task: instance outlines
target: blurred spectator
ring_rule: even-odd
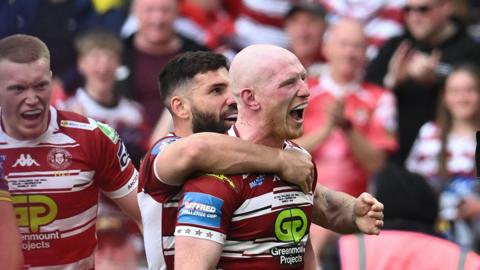
[[[76,94],[59,106],[63,109],[71,110],[107,124],[116,130],[119,134],[128,150],[130,157],[137,168],[139,167],[140,160],[147,149],[150,130],[150,125],[146,121],[145,113],[141,105],[117,94],[114,87],[115,77],[115,72],[120,65],[122,50],[122,42],[117,36],[110,32],[105,30],[91,30],[79,36],[76,41],[76,46],[79,57],[78,62],[79,71],[85,78],[85,85],[77,90]]]
[[[224,10],[221,4],[221,0],[182,0],[179,7],[180,15],[175,23],[175,29],[180,33],[211,49],[215,49],[221,46],[230,46],[232,36],[234,32],[233,21],[228,12]]]
[[[139,102],[145,109],[148,113],[148,123],[156,123],[164,109],[158,88],[158,76],[166,63],[177,54],[185,51],[208,50],[199,44],[174,32],[173,24],[177,17],[178,9],[176,0],[134,0],[132,4],[132,10],[134,15],[138,20],[138,31],[126,39],[124,44],[125,48],[123,55],[123,66],[118,74],[121,80],[119,81],[116,89],[121,93]]]
[[[323,35],[327,26],[325,20],[324,20],[326,13],[321,5],[310,3],[297,3],[299,4],[294,4],[287,14],[285,20],[285,29],[287,33],[289,41],[289,48],[299,59],[302,64],[307,70],[307,72],[311,75],[317,65],[323,63],[325,60],[322,54],[321,50]]]
[[[36,36],[46,43],[51,50],[52,58],[52,70],[59,82],[67,93],[73,93],[77,87],[81,84],[80,76],[76,68],[76,55],[73,42],[76,35],[92,27],[109,27],[113,30],[118,32],[122,24],[126,14],[122,9],[112,7],[99,13],[96,7],[98,6],[92,4],[92,0],[39,0],[35,1],[27,0],[14,0],[13,5],[17,19],[17,33],[22,33]]]
[[[438,209],[438,201],[435,193],[420,175],[410,173],[396,165],[390,165],[377,176],[376,191],[376,197],[385,205],[384,228],[379,236],[359,235],[351,235],[341,236],[339,240],[339,248],[341,264],[334,266],[330,265],[324,269],[333,269],[358,270],[363,269],[374,270],[397,269],[406,270],[429,269],[442,270],[461,269],[476,270],[480,268],[480,257],[476,254],[440,237],[434,228]]]
[[[283,29],[284,25],[284,19],[292,4],[298,2],[298,0],[229,0],[230,4],[235,1],[235,8],[239,10],[234,24],[235,30],[235,42],[238,50],[253,44],[271,44],[280,46],[286,48],[288,47],[288,39],[286,34]]]
[[[138,243],[139,239],[138,235],[132,234],[128,227],[129,222],[120,216],[110,215],[98,216],[96,227],[97,231],[98,247],[95,256],[95,269],[102,270],[137,270],[142,269],[140,265],[139,247],[141,247],[141,243]]]
[[[321,184],[335,190],[342,191],[357,196],[366,191],[368,178],[382,167],[388,151],[394,150],[396,146],[394,134],[395,128],[395,101],[393,95],[384,89],[363,81],[362,73],[366,59],[365,53],[367,44],[361,23],[353,19],[342,19],[327,30],[323,46],[324,54],[327,60],[327,69],[321,76],[309,78],[308,82],[311,90],[309,106],[306,110],[304,123],[305,135],[296,141],[311,153],[317,168],[318,177],[317,181]],[[312,224],[310,231],[312,245],[318,257],[332,233]]]
[[[335,0],[316,0],[324,5],[328,12],[327,22],[333,23],[343,17],[349,17],[357,19],[363,22],[365,26],[365,31],[369,45],[367,51],[367,58],[371,59],[376,56],[378,50],[383,44],[387,40],[391,37],[399,35],[403,33],[403,21],[402,10],[406,0],[359,0],[355,1]]]
[[[469,60],[480,63],[480,47],[467,33],[464,26],[458,21],[450,17],[453,11],[452,0],[408,0],[404,8],[407,31],[404,35],[390,39],[382,48],[377,56],[368,67],[366,79],[392,89],[397,98],[398,106],[399,140],[400,146],[399,151],[391,158],[400,165],[403,165],[421,125],[433,119],[437,101],[439,88],[445,76],[451,69],[452,64]]]
[[[462,218],[467,220],[459,220],[453,224],[452,233],[452,238],[463,245],[471,247],[474,241],[480,238],[474,234],[465,221],[470,221],[480,215],[480,187],[475,178],[475,132],[480,129],[480,72],[477,67],[465,64],[457,67],[448,75],[444,88],[441,93],[437,111],[436,121],[427,122],[421,128],[409,155],[406,161],[407,170],[424,175],[433,188],[441,194],[441,208],[440,217],[445,220],[455,220]],[[448,230],[448,225],[442,227]]]

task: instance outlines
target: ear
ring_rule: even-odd
[[[260,109],[260,104],[257,99],[257,97],[253,91],[251,90],[253,89],[245,88],[240,91],[240,96],[243,103],[246,106],[252,110],[256,110]]]
[[[181,118],[182,119],[188,119],[191,115],[191,109],[190,105],[187,100],[183,97],[179,96],[173,96],[170,100],[170,105],[172,109],[173,114],[177,117]]]

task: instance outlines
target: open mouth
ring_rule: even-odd
[[[38,119],[41,115],[42,114],[42,110],[40,109],[34,109],[36,110],[31,110],[21,113],[22,118],[26,119],[27,120],[34,120]]]
[[[298,105],[291,110],[290,109],[289,115],[297,122],[303,122],[304,114],[305,110],[307,106],[307,103],[303,103],[303,104]]]
[[[225,116],[224,119],[225,121],[232,122],[232,124],[236,122],[237,118],[237,113],[235,112],[236,113],[232,113]]]

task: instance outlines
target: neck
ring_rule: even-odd
[[[271,129],[268,124],[257,121],[258,117],[245,119],[239,113],[235,127],[239,133],[239,137],[244,140],[257,144],[259,144],[275,148],[282,148],[284,140],[273,137],[269,134],[265,132]],[[250,120],[254,118],[256,120]]]
[[[474,121],[470,120],[455,120],[452,125],[452,128],[451,133],[456,134],[462,136],[473,136],[475,133],[477,129],[476,124],[475,126]]]
[[[441,27],[439,31],[430,38],[429,43],[433,45],[437,45],[443,42],[455,34],[456,28],[455,24],[451,21],[448,21],[444,27]]]
[[[99,87],[95,87],[95,86],[91,84],[88,84],[85,86],[85,90],[89,96],[97,102],[101,104],[108,105],[106,106],[112,105],[116,102],[117,98],[111,88],[107,89]]]
[[[343,86],[344,85],[348,84],[354,81],[356,76],[355,75],[354,73],[348,74],[347,74],[344,72],[342,72],[334,68],[330,68],[330,72],[332,80],[339,85]]]
[[[182,137],[186,137],[194,133],[192,131],[192,127],[191,123],[182,119],[176,118],[173,119],[174,125],[174,131],[177,136]]]
[[[181,46],[181,40],[175,35],[168,40],[164,42],[154,43],[150,42],[145,38],[141,35],[137,34],[134,37],[134,44],[137,49],[143,52],[155,55],[159,55],[164,54],[171,53],[175,52],[179,50]]]

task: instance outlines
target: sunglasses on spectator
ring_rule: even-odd
[[[435,7],[432,5],[423,5],[415,6],[405,5],[407,6],[403,7],[403,11],[406,13],[415,12],[422,14],[424,14],[429,12]]]

